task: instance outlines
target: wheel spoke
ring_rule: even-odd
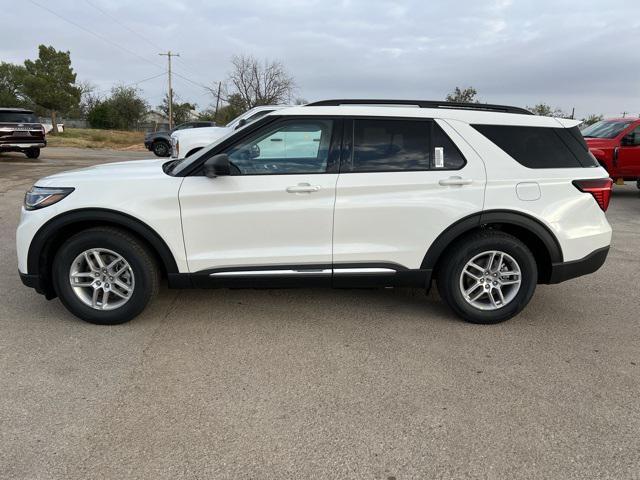
[[[103,260],[99,251],[95,250],[93,251],[92,252],[93,256],[95,259],[100,269],[105,267],[105,264]]]
[[[500,283],[502,285],[513,285],[521,283],[520,279],[514,279],[512,280],[501,280]]]
[[[97,289],[94,289],[92,296],[92,307],[97,309],[98,308],[99,308],[97,303],[98,301],[98,297],[100,290],[96,288]]]
[[[464,271],[465,274],[477,281],[478,281],[482,278],[481,277],[474,274],[470,272],[468,268],[465,268]]]
[[[472,267],[483,273],[484,273],[486,269],[480,266],[472,261],[468,263],[468,266]]]
[[[474,297],[470,297],[469,301],[470,300],[472,302],[477,300],[481,297],[482,297],[485,292],[484,288],[480,290]]]
[[[495,299],[493,294],[493,290],[489,290],[487,293],[493,307],[495,308],[499,307],[498,306]]]
[[[97,267],[94,261],[89,254],[89,252],[84,252],[84,254],[83,255],[88,266],[92,271],[99,270],[98,265]]]
[[[504,253],[502,252],[500,252],[500,256],[499,258],[498,265],[495,271],[498,272],[500,272],[501,267],[502,269],[504,258]]]
[[[488,262],[486,270],[491,272],[496,253],[494,250],[491,254],[490,260]]]
[[[115,279],[113,283],[123,290],[128,294],[131,290],[131,286],[127,285],[120,280],[119,279]]]
[[[498,292],[498,295],[501,303],[501,305],[504,305],[506,303],[505,298],[501,289],[502,288],[497,288],[494,290]]]
[[[481,287],[483,286],[479,283],[477,283],[473,285],[464,292],[467,297],[479,287]]]
[[[101,305],[103,310],[107,305],[108,300],[110,292],[109,290],[103,290]]]
[[[112,261],[112,262],[108,264],[106,268],[110,271],[116,264],[122,260],[122,257],[118,256]]]

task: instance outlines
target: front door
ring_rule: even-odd
[[[625,135],[626,142],[623,142],[619,148],[618,155],[618,169],[623,176],[627,176],[640,178],[640,126],[638,126],[629,133]]]
[[[323,276],[330,283],[331,271],[333,212],[339,155],[341,128],[333,128],[342,122],[326,118],[293,118],[272,122],[253,132],[222,152],[227,154],[231,163],[232,175],[213,178],[198,176],[186,177],[179,192],[186,254],[190,272],[210,277],[220,277],[310,276]]]

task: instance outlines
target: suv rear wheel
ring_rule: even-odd
[[[39,157],[40,153],[40,149],[38,148],[30,148],[25,151],[26,156],[31,159],[35,159]]]
[[[536,261],[527,246],[516,238],[503,232],[487,230],[473,234],[456,242],[449,251],[450,255],[440,269],[437,285],[441,296],[454,312],[465,320],[473,323],[490,324],[504,321],[518,314],[529,302],[535,290],[538,275]]]
[[[112,325],[126,322],[138,315],[157,292],[159,283],[159,273],[154,259],[145,247],[133,236],[124,231],[109,227],[97,227],[78,233],[65,242],[56,255],[53,264],[53,281],[55,290],[65,307],[78,317],[90,323]]]

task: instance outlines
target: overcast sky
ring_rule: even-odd
[[[482,101],[527,106],[542,101],[570,112],[574,106],[578,117],[591,113],[618,114],[624,111],[640,114],[640,0],[415,0],[411,1],[371,0],[227,0],[223,1],[181,0],[32,0],[0,0],[5,6],[0,17],[0,60],[18,63],[37,56],[37,45],[42,43],[71,52],[72,62],[79,80],[88,80],[106,92],[116,83],[131,84],[166,71],[166,57],[157,56],[160,49],[177,51],[182,56],[174,61],[176,72],[192,81],[175,76],[174,89],[182,100],[195,102],[203,109],[213,100],[199,84],[210,85],[226,77],[232,54],[247,54],[281,61],[298,82],[298,95],[308,100],[351,97],[441,99],[456,86],[475,86]],[[158,105],[166,88],[166,75],[138,84],[151,105]],[[41,7],[52,9],[59,17]]]

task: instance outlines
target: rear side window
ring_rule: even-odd
[[[485,136],[519,163],[528,168],[575,168],[597,166],[584,141],[579,141],[576,135],[580,135],[579,131],[575,132],[571,129],[559,128],[495,125],[473,125],[473,127]]]
[[[390,120],[355,120],[353,137],[354,145],[351,171],[360,172],[403,171],[418,170],[428,170],[430,163],[430,122],[418,121]]]
[[[353,154],[340,171],[363,172],[416,171],[459,169],[463,167],[466,161],[453,142],[436,123],[430,120],[370,119],[355,119],[353,129]]]

